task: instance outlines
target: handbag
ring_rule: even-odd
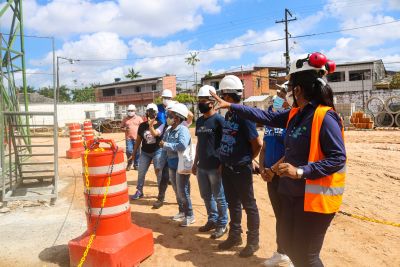
[[[191,174],[192,172],[192,167],[194,162],[195,154],[195,148],[193,143],[192,145],[191,140],[190,140],[189,144],[184,151],[178,151],[178,164],[177,173],[182,174]]]

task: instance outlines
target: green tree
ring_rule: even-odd
[[[209,70],[207,74],[206,73],[205,78],[209,78],[213,76],[213,73]]]
[[[72,91],[72,101],[75,102],[95,102],[95,91],[93,87],[91,86],[92,87],[87,87],[80,89],[76,89]]]
[[[139,78],[143,76],[141,76],[139,71],[136,72],[133,68],[132,68],[128,69],[129,74],[128,72],[127,76],[126,74],[125,77],[132,80],[134,80]]]
[[[27,88],[27,93],[32,93],[36,92],[35,88],[32,86],[28,85]],[[23,93],[23,88],[21,85],[18,89],[19,93]]]
[[[182,94],[178,94],[175,98],[175,100],[181,103],[194,103],[196,100],[196,98],[190,94],[186,93],[180,93]]]
[[[70,93],[71,90],[64,85],[59,87],[59,102],[71,102]],[[37,91],[39,94],[49,98],[54,98],[54,89],[51,87],[42,87]]]
[[[200,62],[200,59],[198,57],[199,53],[197,52],[191,52],[189,57],[185,58],[185,61],[187,64],[192,66],[193,70],[194,84],[196,88],[196,92],[197,90],[197,81],[195,73],[195,67],[198,62]]]
[[[400,89],[400,73],[395,74],[392,78],[392,81],[390,83],[390,88],[393,89]]]

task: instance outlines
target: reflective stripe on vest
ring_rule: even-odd
[[[342,202],[342,196],[344,192],[345,179],[346,165],[342,169],[331,175],[319,178],[319,179],[306,179],[304,206],[304,211],[323,213],[327,214],[337,212],[339,209]],[[319,139],[320,131],[325,115],[332,108],[320,105],[319,105],[315,111],[312,124],[310,146],[308,163],[316,162],[324,159],[325,157],[321,149]],[[291,119],[298,113],[299,109],[293,107],[289,114],[287,125],[288,126]],[[344,140],[344,130],[342,126],[342,136]]]

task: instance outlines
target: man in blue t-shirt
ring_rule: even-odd
[[[215,88],[209,85],[205,85],[199,89],[198,98],[198,106],[199,110],[203,115],[199,117],[196,123],[196,135],[198,140],[196,150],[196,154],[192,170],[192,173],[197,176],[199,188],[201,196],[204,201],[208,217],[207,223],[199,228],[199,232],[207,232],[214,229],[216,230],[211,234],[211,238],[216,239],[221,237],[228,231],[226,226],[228,221],[227,206],[225,198],[220,171],[219,151],[222,134],[222,130],[224,123],[224,119],[221,115],[216,113],[214,106],[216,101],[211,95],[209,91],[215,92]]]
[[[247,215],[247,245],[239,254],[240,257],[248,257],[253,255],[259,248],[259,230],[260,220],[253,189],[253,170],[252,161],[258,154],[262,145],[257,132],[255,124],[248,120],[242,119],[233,112],[228,111],[225,117],[220,149],[220,159],[222,167],[222,178],[226,199],[228,203],[230,218],[230,229],[228,239],[218,245],[219,249],[226,250],[239,245],[242,243],[241,232],[242,205],[245,210]],[[243,91],[243,85],[238,77],[231,75],[227,75],[220,81],[220,93],[223,97],[225,101],[232,103],[240,103],[241,98]]]

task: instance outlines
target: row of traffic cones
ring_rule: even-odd
[[[84,140],[82,140],[82,136],[81,125],[78,123],[72,123],[69,125],[70,143],[70,149],[66,151],[66,157],[69,159],[74,159],[79,158],[81,157],[81,153],[85,150],[84,142],[86,143],[90,140],[94,140],[94,135],[91,121],[85,121],[83,125],[84,127]]]

